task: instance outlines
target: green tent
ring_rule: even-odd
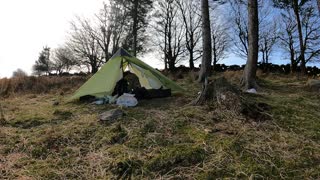
[[[164,89],[171,89],[173,92],[178,91],[183,91],[183,89],[175,83],[163,75],[161,73],[137,58],[132,56],[127,52],[123,49],[119,49],[107,63],[95,74],[85,83],[80,87],[70,99],[70,100],[74,100],[79,98],[83,96],[89,95],[97,97],[103,97],[112,94],[117,82],[122,79],[124,70],[128,68],[130,72],[135,74],[138,78],[141,85],[147,89],[158,89],[162,87]]]

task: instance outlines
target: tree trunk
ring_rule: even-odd
[[[167,49],[167,39],[168,25],[168,19],[166,19],[167,21],[165,25],[165,34],[164,32],[165,38],[165,43],[164,52],[164,56],[165,70],[169,69],[168,68],[168,64],[167,51],[168,47]]]
[[[138,10],[139,0],[135,0],[134,2],[133,19],[133,39],[132,46],[133,56],[136,56],[137,54],[137,45],[138,29]]]
[[[167,57],[165,57],[165,70],[169,69],[168,68],[168,64]]]
[[[210,99],[211,99],[213,90],[211,86],[209,85],[208,81],[208,77],[205,77],[205,78],[204,82],[202,86],[202,90],[200,94],[197,98],[193,103],[195,105],[202,105],[207,101]]]
[[[165,53],[164,62],[165,66],[165,70],[169,69],[168,68],[168,61],[167,52],[165,51],[167,51],[165,47],[164,55]]]
[[[295,73],[297,68],[296,63],[297,65],[295,58],[295,49],[294,51],[292,36],[290,35],[289,45],[290,49],[290,53],[291,69],[291,74],[294,74]]]
[[[105,63],[107,63],[109,59],[109,43],[105,43],[105,47],[104,51],[105,57]]]
[[[97,58],[98,57],[91,56],[90,58],[92,59],[90,59],[91,63],[90,66],[91,64],[91,73],[94,74],[98,71]]]
[[[174,59],[171,57],[168,58],[169,71],[173,72],[175,69],[175,59]]]
[[[262,64],[264,65],[266,63],[265,56],[265,52],[263,50],[262,55]]]
[[[194,69],[194,36],[193,31],[190,36],[190,40],[189,53],[190,53],[189,58],[189,66],[191,70]],[[188,36],[188,33],[185,35]]]
[[[99,69],[95,66],[92,66],[91,71],[92,74],[95,74],[98,70]]]
[[[249,31],[248,36],[248,56],[247,61],[242,80],[241,84],[244,88],[245,89],[257,88],[256,78],[256,74],[258,57],[258,48],[259,32],[258,11],[258,4],[257,0],[248,0],[248,27]]]
[[[210,24],[209,9],[209,5],[208,0],[201,0],[202,21],[202,33],[203,39],[202,37],[203,49],[203,53],[201,67],[199,74],[198,82],[204,83],[210,74],[211,67],[212,55],[211,33]]]
[[[203,41],[202,39],[203,51],[202,62],[200,71],[198,81],[199,82],[203,83],[202,90],[200,94],[194,103],[195,105],[199,105],[204,103],[208,98],[210,98],[208,95],[208,91],[210,91],[210,88],[208,88],[208,78],[211,72],[209,71],[211,70],[212,52],[211,35],[210,22],[209,9],[209,5],[208,0],[201,0],[202,21],[202,31]]]
[[[212,38],[213,42],[213,69],[215,72],[217,61],[218,61],[217,58],[217,52],[216,41],[215,37]]]
[[[297,66],[297,65],[295,61],[291,61],[291,74],[294,74],[296,72]]]
[[[293,5],[294,13],[296,18],[298,31],[299,38],[300,52],[300,62],[301,72],[304,76],[306,73],[306,69],[305,52],[304,43],[302,29],[300,17],[299,11],[299,7],[298,0],[293,0]]]
[[[194,61],[193,57],[194,59],[193,54],[193,50],[190,51],[189,62],[189,66],[192,71],[194,68]]]
[[[109,49],[111,38],[111,34],[110,30],[108,30],[108,34],[106,35],[105,33],[107,32],[104,32],[104,39],[105,37],[104,46],[105,61],[106,62],[108,62],[109,58]]]

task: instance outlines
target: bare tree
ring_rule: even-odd
[[[258,5],[258,0],[248,0],[248,57],[246,65],[241,83],[244,88],[244,89],[257,88],[256,77],[256,73],[258,57],[258,52],[259,32],[259,26]]]
[[[81,62],[79,63],[85,65],[89,65],[91,69],[91,73],[96,73],[101,65],[102,63],[103,53],[96,38],[92,25],[91,25],[89,20],[80,18],[81,17],[77,17],[77,22],[75,22],[75,21],[71,23],[71,27],[72,27],[69,39],[67,43],[68,48],[69,48],[75,52],[76,56],[78,56]]]
[[[148,23],[148,13],[152,10],[153,0],[118,0],[129,12],[129,17],[127,18],[128,26],[129,24],[129,29],[128,29],[130,33],[127,34],[126,42],[122,45],[126,48],[131,50],[134,56],[136,56],[138,52],[142,51],[143,47],[143,43],[146,39],[146,35],[145,31],[147,27]]]
[[[305,62],[306,66],[309,62],[311,62],[315,60],[319,61],[320,55],[320,25],[319,18],[316,13],[316,8],[315,8],[311,5],[306,8],[305,8],[303,13],[302,14],[302,22],[301,20],[302,26],[302,31],[304,35],[303,38],[303,47],[305,50]]]
[[[281,9],[289,9],[293,10],[295,19],[296,21],[298,34],[299,42],[300,53],[299,56],[300,62],[300,66],[302,74],[306,74],[306,61],[305,54],[306,48],[305,50],[303,36],[304,36],[302,28],[301,15],[302,11],[304,6],[307,5],[310,0],[273,0],[275,6]]]
[[[124,42],[127,35],[126,32],[130,31],[129,30],[127,20],[130,12],[120,4],[117,0],[113,0],[111,5],[112,11],[110,19],[111,33],[112,45],[112,49],[111,54],[114,54]]]
[[[264,71],[268,71],[268,65],[270,62],[270,57],[273,51],[273,49],[278,39],[278,27],[276,22],[274,21],[272,24],[270,23],[268,26],[264,27],[262,31],[260,31],[259,38],[259,51],[261,52],[262,56],[262,64],[264,64],[266,68]]]
[[[284,26],[280,37],[282,46],[290,54],[291,70],[292,73],[296,71],[298,64],[300,64],[301,69],[302,73],[305,73],[305,67],[308,63],[318,59],[320,55],[320,41],[319,43],[320,35],[320,23],[317,16],[315,12],[316,8],[310,4],[309,5],[305,4],[303,8],[300,9],[300,13],[299,17],[301,18],[300,23],[301,21],[301,31],[303,35],[302,38],[302,44],[303,52],[301,51],[299,30],[298,23],[295,16],[291,15],[295,13],[292,9],[286,9],[282,14],[283,22]]]
[[[191,0],[178,0],[176,1],[181,13],[181,16],[185,30],[185,34],[186,48],[188,52],[189,56],[189,66],[192,70],[194,67],[194,61],[198,60],[201,56],[201,52],[199,48],[199,44],[201,37],[201,21],[200,8],[199,4],[195,1]]]
[[[126,34],[124,33],[128,25],[127,21],[129,14],[128,10],[118,1],[112,0],[107,3],[103,3],[103,7],[100,11],[96,16],[97,20],[98,20],[97,27],[93,29],[95,37],[102,51],[103,49],[105,62],[109,61],[110,54],[114,54],[119,48],[121,44],[125,38]]]
[[[217,62],[227,57],[226,53],[228,49],[230,42],[230,37],[228,34],[228,28],[225,24],[221,23],[222,21],[217,18],[215,18],[215,19],[211,21],[211,27],[212,45],[213,65],[214,69],[215,69]]]
[[[56,74],[61,74],[65,71],[66,72],[70,72],[73,67],[77,65],[78,65],[77,59],[71,50],[67,47],[62,46],[57,48],[53,51],[53,69],[58,73]]]
[[[157,10],[153,15],[155,19],[153,26],[153,29],[156,40],[154,45],[159,47],[160,51],[164,53],[164,57],[165,67],[172,71],[175,69],[175,65],[181,60],[180,56],[184,53],[185,49],[184,46],[183,35],[185,30],[183,25],[178,16],[179,15],[178,11],[178,7],[177,3],[173,0],[159,0],[157,4]]]
[[[282,48],[285,52],[285,54],[289,54],[290,59],[290,63],[291,73],[295,73],[300,60],[297,56],[298,52],[297,51],[297,47],[295,39],[296,29],[296,25],[295,21],[290,14],[286,14],[282,13],[282,18],[281,23],[283,27],[281,28],[281,32],[279,37],[280,39],[280,44]]]
[[[229,0],[229,2],[231,9],[230,22],[232,22],[231,28],[233,32],[233,37],[232,39],[234,43],[233,50],[234,53],[241,58],[246,59],[248,55],[248,17],[247,8],[248,0],[240,0],[232,1],[234,0]],[[276,39],[278,39],[273,36],[277,34],[271,34],[270,31],[274,32],[278,29],[274,29],[276,26],[273,20],[277,18],[270,3],[269,1],[262,0],[257,2],[259,7],[258,11],[259,17],[258,16],[259,30],[259,46],[265,46],[260,49],[264,60],[268,56],[269,58],[272,52],[272,49],[276,43]]]
[[[113,13],[112,9],[111,8],[108,4],[104,3],[103,6],[103,10],[102,8],[97,16],[96,14],[96,16],[98,20],[98,26],[97,30],[95,30],[94,34],[98,44],[103,51],[104,53],[104,57],[106,63],[109,59],[109,49],[111,41],[111,36],[112,28],[110,18],[111,15],[109,14]]]
[[[25,77],[28,76],[26,72],[19,68],[13,72],[12,77],[14,78],[18,77],[17,78],[21,77]]]
[[[246,59],[248,55],[248,22],[245,3],[243,1],[235,0],[237,1],[230,0],[229,2],[231,9],[230,22],[232,22],[231,26],[233,30],[232,35],[233,33],[232,41],[234,42],[233,51],[236,55],[244,59]]]

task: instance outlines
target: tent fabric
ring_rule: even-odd
[[[147,89],[160,89],[162,87],[162,83],[150,72],[151,71],[145,70],[134,64],[130,64],[129,67],[130,72],[137,75],[137,76],[142,87],[146,88]]]
[[[141,86],[147,89],[157,89],[161,88],[166,89],[170,89],[173,91],[185,91],[181,87],[163,75],[158,71],[153,68],[135,57],[132,56],[127,52],[123,49],[119,49],[117,53],[95,74],[85,83],[80,87],[70,99],[70,100],[74,100],[79,98],[83,96],[89,95],[97,97],[103,97],[109,95],[113,92],[117,82],[123,77],[123,70],[128,67],[130,71],[138,76]]]
[[[130,63],[135,64],[140,67],[144,69],[149,71],[162,83],[164,88],[171,89],[173,91],[184,91],[184,89],[182,88],[174,82],[172,81],[168,78],[162,74],[161,73],[150,66],[142,61],[136,58],[132,57],[126,57],[126,60]]]

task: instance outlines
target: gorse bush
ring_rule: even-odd
[[[78,87],[87,80],[87,77],[78,76],[66,77],[53,77],[47,76],[35,77],[33,76],[29,77],[25,76],[27,77],[16,77],[8,79],[9,78],[0,79],[0,96],[4,97],[12,95],[18,93],[45,93],[57,90],[59,90],[63,92],[75,88],[73,87]]]

